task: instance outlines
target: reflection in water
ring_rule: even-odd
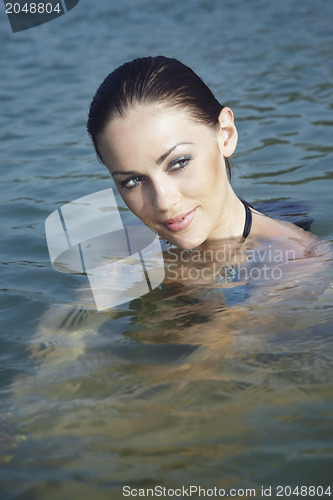
[[[69,306],[53,306],[43,316],[30,353],[34,368],[31,373],[15,379],[11,386],[13,419],[18,431],[26,440],[6,455],[19,463],[24,459],[26,446],[43,450],[43,481],[52,482],[57,466],[72,479],[76,475],[89,486],[98,485],[119,492],[124,484],[148,486],[157,482],[171,486],[188,483],[216,485],[218,476],[222,484],[254,486],[268,478],[278,483],[283,473],[300,481],[306,463],[311,468],[313,481],[318,482],[325,471],[318,463],[318,457],[327,458],[327,440],[333,432],[328,420],[332,386],[331,376],[332,354],[324,333],[329,331],[332,296],[325,258],[320,258],[310,269],[309,265],[285,274],[284,283],[247,283],[249,291],[246,300],[226,305],[228,289],[170,284],[119,308],[101,313],[86,308],[74,309]],[[49,493],[49,488],[41,486],[36,498]],[[42,465],[36,458],[30,467],[35,471]],[[294,449],[290,450],[285,445],[292,437]],[[240,470],[244,471],[243,479],[239,477]],[[314,424],[317,430],[309,433]],[[315,294],[317,283],[321,285]]]

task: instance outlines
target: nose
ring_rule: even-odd
[[[175,182],[166,175],[162,177],[151,182],[151,196],[153,207],[154,205],[155,210],[162,212],[168,212],[180,202],[181,195]]]

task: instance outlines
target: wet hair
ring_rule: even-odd
[[[215,97],[210,89],[192,69],[175,59],[162,56],[138,58],[123,64],[108,75],[97,90],[90,107],[87,127],[88,133],[92,140],[99,160],[103,162],[99,149],[98,140],[112,118],[116,115],[123,116],[127,110],[135,104],[158,105],[186,110],[195,120],[215,128],[219,125],[218,118],[223,107]],[[225,158],[229,178],[231,173],[229,161]]]

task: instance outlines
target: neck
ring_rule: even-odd
[[[234,192],[230,184],[228,184],[228,187],[225,193],[221,216],[218,224],[207,240],[200,245],[199,249],[207,249],[219,242],[235,243],[240,241],[239,240],[242,236],[246,218],[244,206],[243,204]]]

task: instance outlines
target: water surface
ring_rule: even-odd
[[[232,289],[168,286],[104,313],[98,313],[91,302],[82,302],[82,277],[58,273],[51,268],[45,239],[44,220],[53,210],[77,198],[112,186],[108,173],[97,161],[84,128],[90,100],[102,78],[115,66],[134,57],[159,53],[177,57],[194,68],[207,81],[221,101],[233,108],[240,137],[232,177],[236,192],[250,202],[270,206],[275,216],[313,219],[312,231],[325,241],[332,241],[332,24],[333,4],[325,0],[281,3],[259,0],[228,3],[212,0],[187,2],[145,0],[117,2],[82,0],[69,14],[43,26],[13,35],[3,11],[0,16],[1,64],[0,102],[1,110],[1,226],[2,234],[0,358],[1,362],[0,465],[1,499],[44,500],[122,498],[122,486],[140,487],[196,485],[211,487],[259,489],[261,485],[329,485],[332,466],[332,267],[327,254],[288,276],[283,286],[263,281],[249,284],[242,295]]]

